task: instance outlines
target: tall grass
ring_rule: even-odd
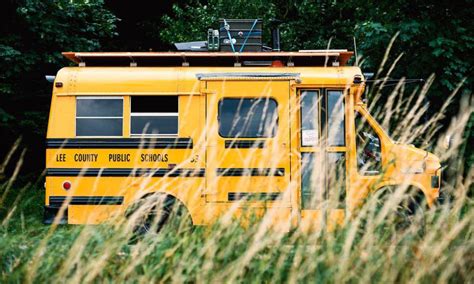
[[[271,226],[274,210],[268,210],[264,218],[256,218],[244,226],[232,219],[232,211],[211,227],[190,229],[178,218],[172,218],[158,234],[147,234],[139,239],[134,236],[132,219],[120,217],[100,226],[45,226],[41,224],[41,212],[44,201],[41,179],[22,188],[15,187],[15,180],[22,163],[23,154],[18,160],[15,172],[1,184],[0,275],[1,282],[163,282],[213,282],[217,283],[244,282],[296,282],[341,283],[349,282],[416,283],[474,283],[474,215],[472,195],[474,168],[463,168],[465,142],[462,137],[473,111],[471,98],[462,98],[460,111],[446,131],[440,134],[439,121],[444,118],[446,106],[457,96],[457,90],[448,97],[440,112],[423,121],[427,108],[423,103],[433,78],[428,79],[424,86],[410,94],[405,94],[403,81],[396,85],[393,92],[382,100],[380,89],[393,68],[389,68],[371,96],[371,110],[385,128],[390,130],[393,138],[404,143],[415,143],[431,150],[445,161],[457,161],[450,164],[456,174],[441,186],[450,195],[439,205],[418,213],[409,224],[401,229],[395,221],[397,203],[406,193],[406,187],[398,187],[381,206],[377,195],[371,195],[356,214],[347,214],[343,225],[332,230],[325,228],[309,233],[297,228],[289,232]],[[446,136],[450,136],[453,142],[449,151],[442,147]],[[18,143],[13,146],[12,152],[19,150]],[[3,167],[10,161],[10,153]]]

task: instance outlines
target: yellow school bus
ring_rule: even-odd
[[[271,210],[274,222],[285,223],[289,229],[301,226],[314,226],[321,219],[340,220],[361,206],[369,195],[379,190],[403,184],[417,190],[431,207],[439,195],[441,171],[439,157],[413,146],[396,144],[368,112],[363,97],[366,81],[360,68],[347,65],[353,53],[345,50],[293,52],[183,52],[103,53],[67,52],[63,55],[79,66],[62,68],[55,78],[47,133],[45,223],[98,224],[124,214],[134,204],[151,196],[163,196],[186,209],[194,225],[210,225],[226,214],[245,219],[251,214],[261,215]],[[56,216],[62,207],[64,211],[61,216]]]

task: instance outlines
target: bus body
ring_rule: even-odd
[[[431,207],[439,195],[440,165],[438,157],[412,146],[394,143],[369,113],[362,99],[365,84],[361,68],[344,65],[351,53],[333,53],[340,66],[301,66],[288,63],[295,53],[282,53],[277,64],[262,66],[245,66],[241,63],[231,66],[216,66],[194,63],[183,53],[159,56],[158,61],[164,59],[183,60],[183,64],[166,63],[163,67],[152,60],[126,66],[108,63],[110,58],[123,60],[150,59],[153,54],[111,53],[65,53],[67,57],[79,63],[79,67],[67,67],[60,70],[55,79],[47,134],[45,222],[50,224],[62,205],[66,210],[59,221],[70,224],[98,224],[124,213],[134,202],[152,193],[160,192],[176,199],[188,210],[194,225],[210,225],[228,212],[233,216],[245,219],[248,214],[262,214],[271,210],[274,222],[283,222],[290,228],[298,226],[313,226],[323,218],[340,220],[361,206],[369,194],[379,189],[404,183],[420,190]],[[313,58],[327,58],[328,53],[296,53],[304,61]],[[218,54],[224,58],[242,62],[246,58],[238,58],[233,54]],[[215,55],[200,54],[209,62],[215,59]],[[362,120],[366,130],[355,129]],[[96,59],[105,59],[101,65]]]

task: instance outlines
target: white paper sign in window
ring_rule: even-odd
[[[316,146],[317,144],[318,135],[317,130],[302,130],[302,146]]]

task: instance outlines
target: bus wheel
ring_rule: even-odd
[[[127,211],[127,215],[133,227],[133,232],[134,236],[142,236],[148,234],[156,234],[162,231],[166,227],[170,227],[170,229],[176,233],[180,233],[188,231],[193,226],[189,215],[183,204],[172,196],[163,194],[154,194],[145,197],[139,200],[130,207]]]
[[[402,198],[395,206],[391,208],[386,217],[385,224],[391,226],[398,232],[406,231],[408,229],[417,229],[417,234],[423,234],[425,223],[424,216],[426,209],[426,204],[424,195],[422,191],[413,187],[407,189]],[[387,205],[388,205],[393,198],[398,198],[395,196],[398,189],[394,187],[394,188],[381,189],[377,194],[377,203],[376,214],[382,213]],[[417,227],[413,227],[416,223]]]
[[[417,225],[417,233],[425,234],[424,233],[426,207],[427,206],[424,195],[422,191],[416,188],[411,187],[407,191],[404,197],[398,205],[396,212],[395,210],[394,223],[397,230],[404,230],[408,229],[414,225]]]

